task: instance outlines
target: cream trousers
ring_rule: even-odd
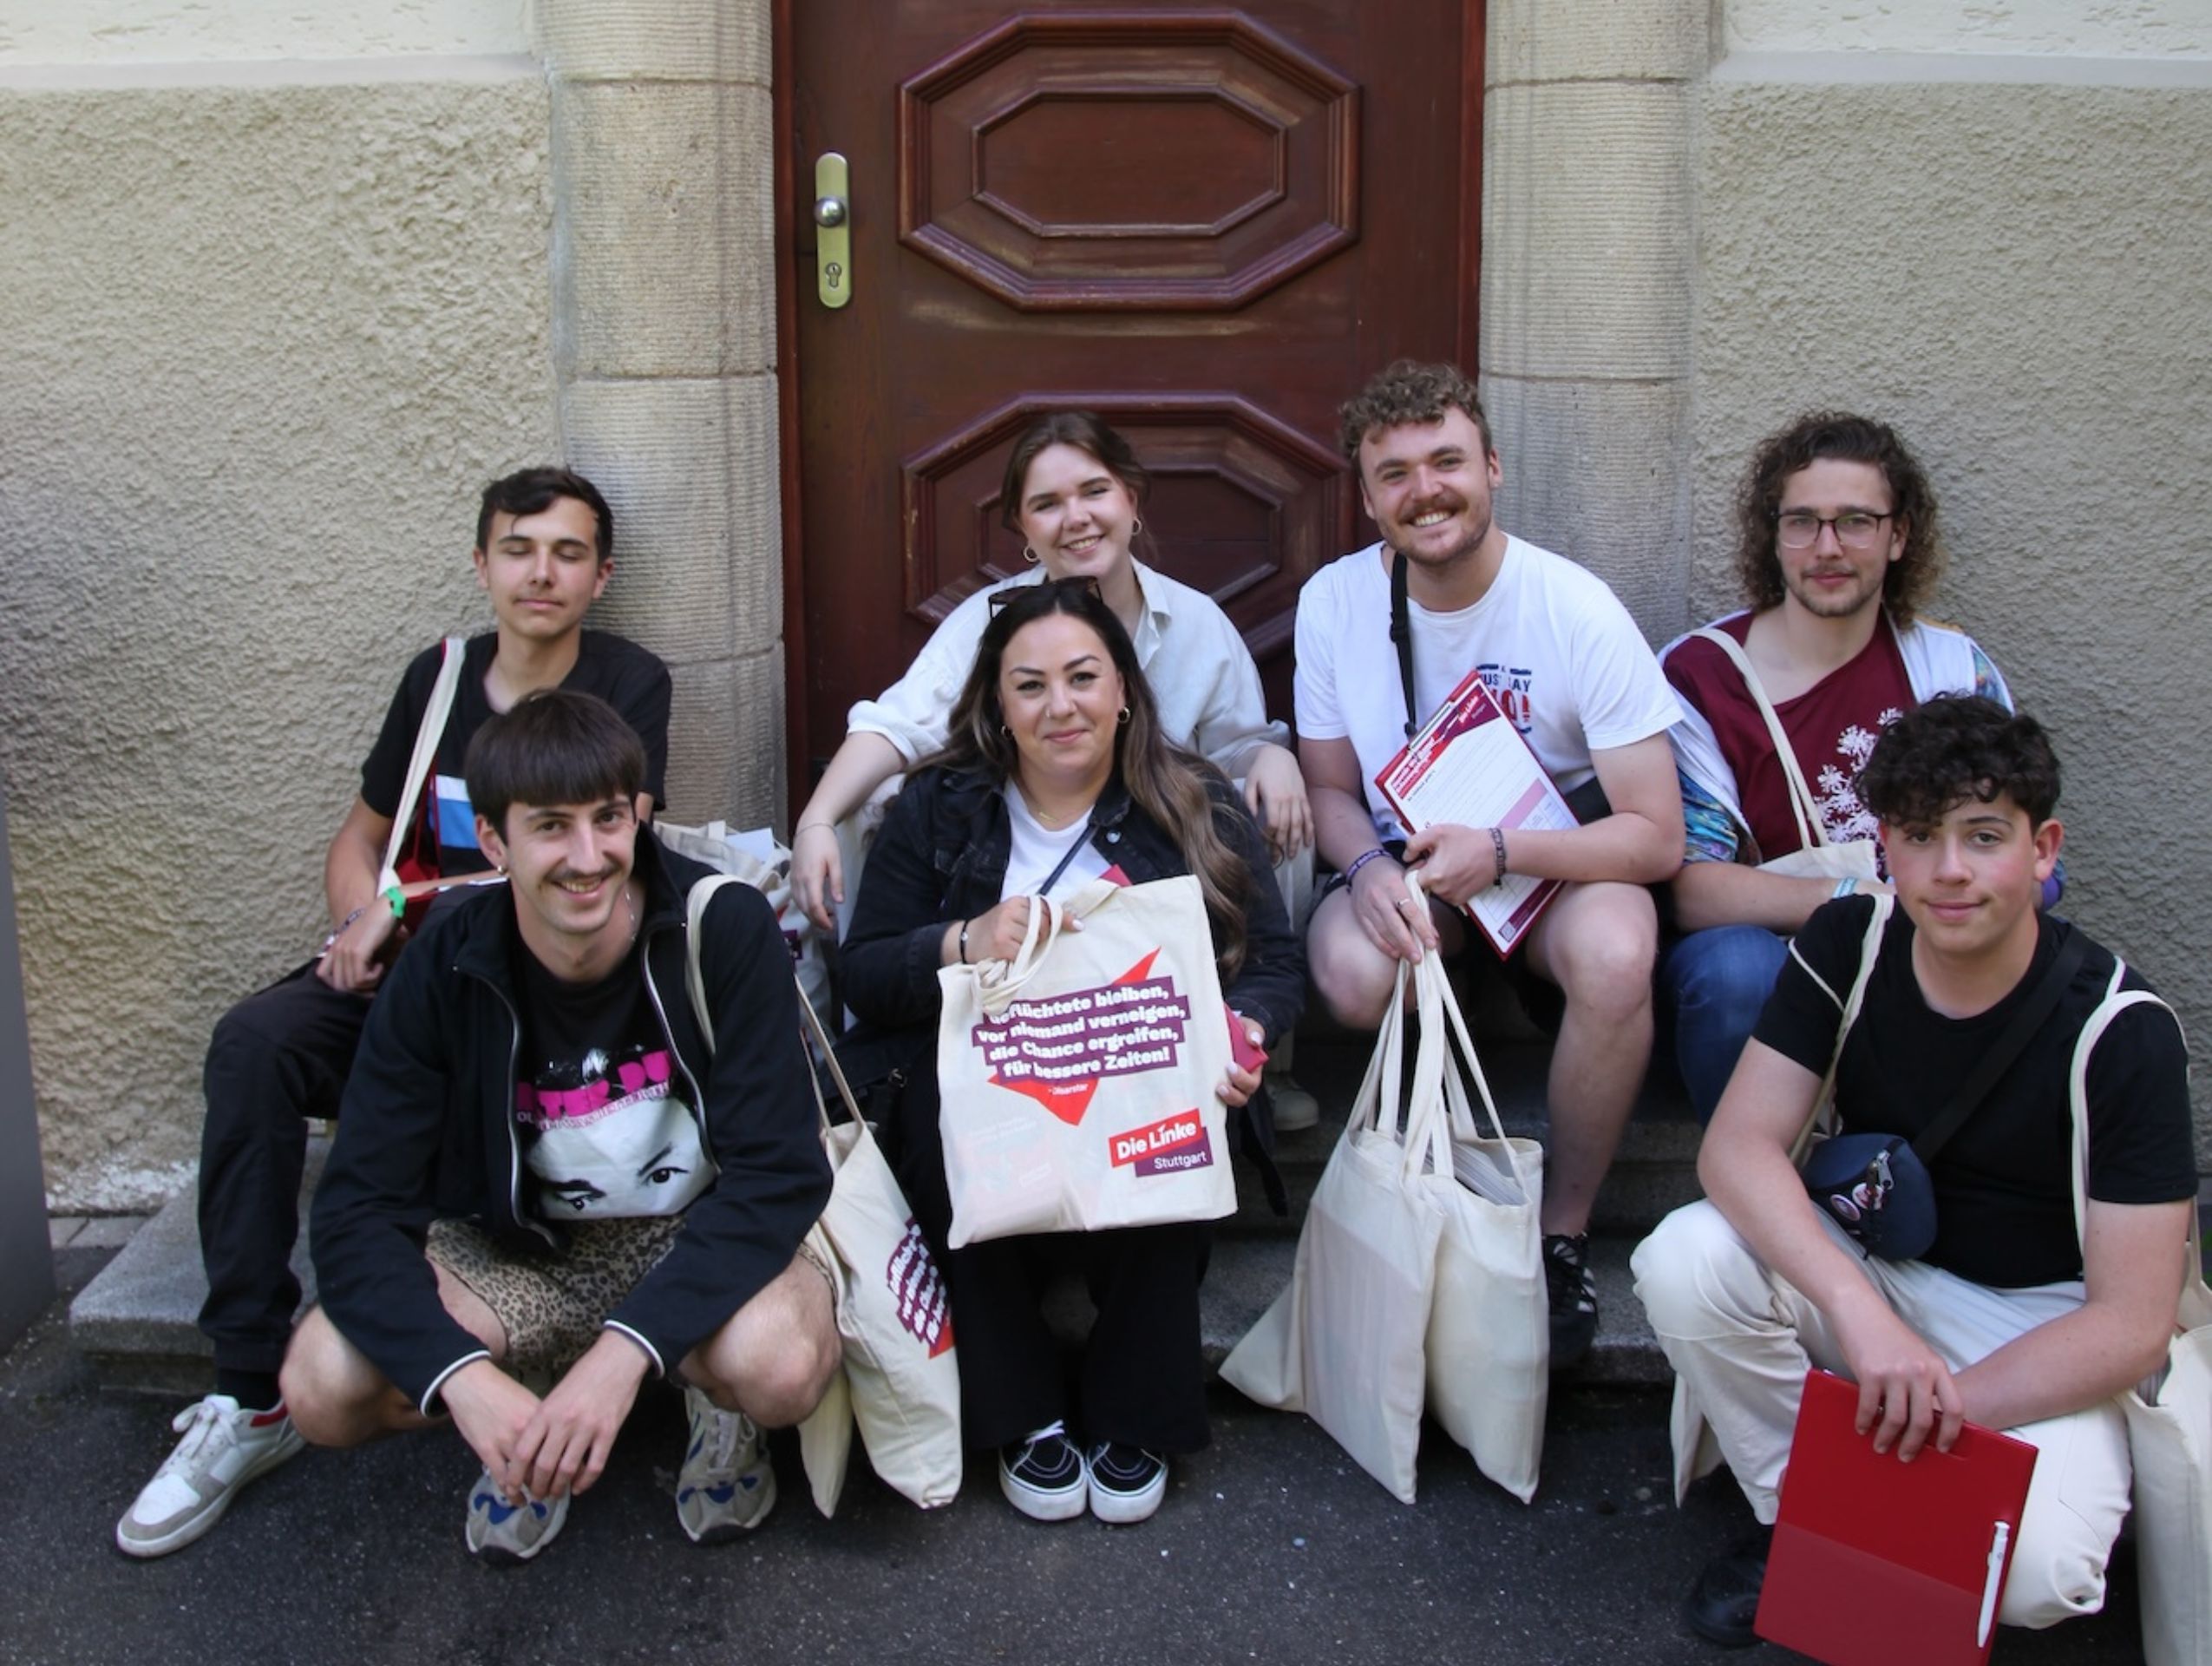
[[[1681,1415],[1685,1397],[1702,1415],[1761,1523],[1774,1521],[1804,1376],[1810,1365],[1843,1374],[1842,1354],[1822,1313],[1796,1289],[1764,1267],[1718,1210],[1704,1200],[1672,1212],[1633,1254],[1637,1292],[1678,1377],[1677,1444],[1699,1439],[1696,1419]],[[2129,1507],[2131,1475],[2125,1419],[2117,1400],[2006,1431],[2039,1450],[1999,1619],[2007,1624],[2039,1628],[2102,1608],[2108,1553]],[[1823,1223],[1901,1318],[1959,1372],[2019,1335],[2080,1305],[2084,1295],[2079,1281],[2013,1290],[1981,1286],[1925,1263],[1869,1258],[1823,1215]]]

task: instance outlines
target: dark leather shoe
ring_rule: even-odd
[[[1772,1529],[1764,1528],[1728,1553],[1708,1563],[1698,1577],[1685,1604],[1685,1617],[1693,1631],[1708,1641],[1730,1648],[1749,1647],[1758,1641],[1753,1627],[1765,1573]]]

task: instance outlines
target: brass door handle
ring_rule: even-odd
[[[817,295],[823,306],[832,309],[842,308],[851,300],[853,279],[851,267],[849,182],[847,160],[841,154],[828,152],[819,156],[815,166],[814,218],[816,225]]]

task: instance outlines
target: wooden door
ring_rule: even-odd
[[[1234,11],[1156,4],[1115,10],[990,0],[778,0],[776,79],[789,706],[795,808],[842,736],[847,706],[892,681],[948,608],[981,583],[1020,570],[1019,539],[998,526],[998,482],[1013,436],[1037,411],[1071,404],[1096,409],[1128,436],[1154,479],[1144,517],[1160,566],[1214,595],[1247,636],[1279,716],[1288,717],[1292,626],[1299,586],[1361,536],[1356,487],[1337,449],[1335,407],[1375,370],[1400,354],[1473,363],[1482,17],[1480,0],[1262,0]],[[812,181],[824,151],[849,161],[850,303],[833,311],[818,300]]]

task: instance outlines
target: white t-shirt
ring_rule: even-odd
[[[1133,561],[1145,607],[1132,642],[1157,706],[1162,731],[1169,739],[1206,757],[1234,780],[1245,773],[1253,752],[1262,744],[1287,745],[1286,726],[1266,718],[1259,673],[1240,634],[1216,602],[1201,592]],[[892,741],[908,765],[944,745],[953,706],[974,663],[978,645],[991,617],[989,598],[994,589],[1039,582],[1045,576],[1042,567],[965,599],[940,624],[904,675],[878,699],[856,703],[848,713],[847,732],[875,732]]]
[[[1472,668],[1476,668],[1560,790],[1570,793],[1593,777],[1591,750],[1620,747],[1666,731],[1680,715],[1679,706],[1634,621],[1601,579],[1561,556],[1508,535],[1499,573],[1482,600],[1457,612],[1435,613],[1409,597],[1415,674],[1416,723],[1426,720]],[[1380,542],[1335,561],[1314,574],[1301,589],[1296,620],[1295,705],[1299,734],[1306,739],[1351,738],[1359,762],[1365,794],[1380,838],[1407,836],[1373,781],[1405,743],[1405,705],[1396,646],[1391,640],[1389,554]]]
[[[1019,790],[1011,784],[1001,790],[1008,808],[1012,840],[1000,899],[1037,893],[1049,876],[1054,880],[1045,895],[1062,898],[1107,871],[1108,861],[1089,840],[1091,829],[1088,815],[1065,829],[1049,829],[1033,815]]]

